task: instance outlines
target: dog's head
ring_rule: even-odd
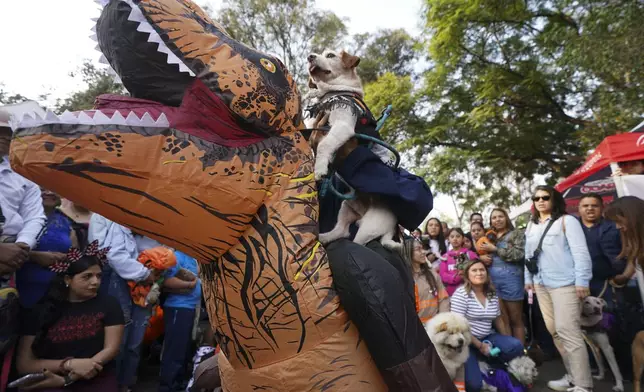
[[[583,300],[582,305],[582,316],[602,315],[603,310],[607,303],[604,299],[592,296],[588,296]]]
[[[586,327],[590,327],[595,325],[602,320],[603,314],[603,310],[606,305],[606,301],[601,298],[589,296],[582,301],[581,306],[581,325]]]
[[[356,72],[356,68],[360,62],[360,58],[343,51],[338,52],[326,49],[322,54],[312,53],[307,58],[309,66],[308,70],[310,78],[309,83],[309,88],[316,88],[318,82],[322,82],[332,85],[344,85],[352,87],[360,87],[360,81]]]
[[[440,313],[429,321],[426,328],[430,338],[435,346],[443,351],[447,357],[454,357],[467,350],[472,338],[468,321],[462,316],[458,314],[450,312]]]
[[[507,370],[511,374],[522,384],[529,387],[529,386],[533,385],[538,376],[538,371],[535,363],[532,359],[527,356],[521,356],[513,359],[508,363]]]

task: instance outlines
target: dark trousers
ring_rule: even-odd
[[[160,381],[159,392],[170,392],[177,389],[183,377],[191,343],[191,338],[195,315],[195,309],[182,308],[164,307],[165,338],[160,371]]]
[[[420,392],[452,392],[456,389],[433,346],[416,312],[413,296],[411,274],[398,254],[386,250],[376,241],[364,247],[345,239],[341,239],[326,246],[330,266],[334,279],[334,285],[343,306],[358,329],[386,383],[391,391]]]

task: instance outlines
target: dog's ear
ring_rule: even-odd
[[[602,298],[599,298],[600,301],[602,305],[602,308],[605,308],[607,306],[607,302]]]
[[[360,62],[360,58],[357,56],[352,55],[346,52],[347,51],[342,51],[341,54],[341,60],[345,68],[350,69],[357,67]]]
[[[438,326],[436,331],[437,333],[444,332],[448,330],[448,324],[447,322],[443,322]]]
[[[309,78],[308,83],[308,87],[311,89],[317,89],[317,85],[315,83],[312,78]]]

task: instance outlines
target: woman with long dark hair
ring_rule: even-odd
[[[89,251],[71,256],[64,262],[58,263],[52,267],[59,272],[52,282],[46,297],[35,307],[24,326],[24,335],[21,339],[18,350],[17,367],[20,374],[46,373],[46,379],[34,385],[30,385],[29,389],[56,391],[76,391],[117,392],[118,385],[112,361],[117,355],[124,328],[124,318],[117,300],[109,296],[101,297],[97,296],[101,278],[101,263],[95,250]]]
[[[440,279],[427,262],[421,242],[415,239],[405,239],[401,252],[404,260],[412,271],[415,283],[415,290],[416,310],[420,319],[424,323],[428,321],[438,313],[449,311],[450,305],[449,296]]]
[[[447,245],[442,223],[438,218],[431,218],[427,221],[425,229],[426,235],[423,236],[423,243],[424,247],[427,252],[427,260],[436,271],[440,264],[441,258],[447,251]]]
[[[496,288],[501,308],[501,312],[505,325],[510,326],[513,336],[525,345],[525,329],[523,321],[524,277],[525,235],[524,230],[515,230],[507,212],[500,208],[493,208],[490,217],[490,226],[496,234],[497,239],[496,244],[485,243],[480,246],[487,254],[479,256],[484,263],[490,266],[489,271],[490,277]]]
[[[563,360],[567,373],[562,379],[549,381],[548,388],[558,391],[587,392],[592,390],[593,384],[590,369],[588,354],[584,341],[580,321],[580,303],[589,293],[589,285],[592,274],[592,265],[584,233],[580,222],[574,217],[566,214],[566,206],[562,194],[550,186],[538,186],[533,194],[533,214],[526,231],[525,261],[525,285],[526,291],[532,290],[536,293],[540,309],[547,327]]]
[[[41,187],[43,208],[47,219],[45,226],[36,246],[30,253],[28,261],[16,272],[16,282],[20,295],[20,302],[22,306],[29,309],[36,305],[46,294],[51,281],[56,274],[48,268],[53,264],[65,259],[67,251],[72,247],[80,247],[70,220],[57,208],[61,205],[61,197],[53,192]]]

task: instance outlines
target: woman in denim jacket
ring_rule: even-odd
[[[566,215],[565,202],[561,193],[548,186],[538,186],[533,195],[533,216],[526,230],[526,241],[525,254],[527,262],[535,257],[535,251],[544,232],[549,223],[553,222],[543,239],[541,252],[536,257],[536,264],[539,270],[533,274],[525,267],[525,282],[526,290],[535,290],[547,329],[553,337],[555,344],[563,359],[567,373],[562,379],[548,382],[548,388],[558,391],[590,392],[593,386],[588,357],[580,325],[580,303],[589,293],[589,282],[592,276],[592,265],[583,230],[578,220],[572,216]]]
[[[525,345],[525,327],[523,321],[524,279],[525,234],[523,230],[515,229],[506,211],[500,208],[493,208],[490,217],[490,226],[495,232],[497,236],[496,244],[484,243],[480,247],[488,253],[479,257],[488,266],[491,279],[497,291],[501,308],[501,316],[506,326],[510,326],[513,336]]]

